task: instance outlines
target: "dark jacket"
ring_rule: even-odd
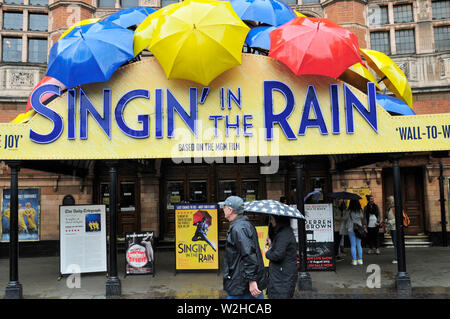
[[[295,291],[297,280],[297,264],[296,260],[297,256],[297,244],[291,227],[287,226],[282,227],[275,227],[271,248],[266,253],[266,258],[270,259],[269,270],[269,280],[267,290],[268,297],[272,299],[285,299],[292,298]]]
[[[234,296],[246,294],[249,294],[249,284],[252,280],[257,282],[259,290],[265,289],[267,285],[267,279],[261,252],[258,241],[258,236],[255,228],[251,223],[246,216],[240,215],[230,223],[225,248],[223,282],[223,286],[228,295]]]

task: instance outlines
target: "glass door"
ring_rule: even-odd
[[[185,203],[185,185],[184,181],[177,180],[179,181],[167,181],[167,187],[166,208],[167,214],[164,214],[165,218],[165,226],[166,234],[174,236],[175,230],[175,204]]]

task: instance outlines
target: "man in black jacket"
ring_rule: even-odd
[[[267,284],[266,273],[260,248],[259,249],[258,236],[256,230],[247,217],[243,215],[244,205],[242,198],[235,196],[229,196],[221,205],[223,208],[225,217],[230,223],[229,229],[227,235],[226,245],[225,249],[223,286],[228,295],[228,299],[264,298],[262,291],[266,288]]]

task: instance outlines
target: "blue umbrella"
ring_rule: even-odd
[[[288,22],[297,16],[296,15],[292,8],[283,2],[278,0],[229,0],[232,7],[239,17],[243,20],[255,21],[268,24],[274,26],[279,26]]]
[[[414,115],[416,114],[406,103],[401,100],[397,98],[381,94],[376,94],[376,102],[386,110],[386,111],[394,113],[401,115]]]
[[[134,57],[133,46],[133,31],[121,27],[106,21],[100,21],[94,24],[90,24],[76,27],[62,39],[56,42],[50,50],[48,66],[46,75],[50,76],[60,81],[69,89],[82,84],[107,81],[117,68]]]
[[[322,192],[319,190],[313,190],[315,191],[311,192],[304,197],[304,201],[307,202],[305,201],[311,200],[311,202],[317,203],[321,197],[322,196]]]
[[[260,27],[255,27],[250,30],[245,41],[249,47],[255,48],[259,48],[267,50],[269,50],[271,41],[270,38],[270,31],[274,30],[275,28],[276,27],[262,26],[258,26]]]
[[[147,16],[156,11],[155,9],[147,7],[133,7],[131,8],[123,9],[107,17],[102,21],[107,21],[118,25],[124,28],[127,28],[136,25],[140,24]]]

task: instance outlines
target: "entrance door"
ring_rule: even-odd
[[[140,210],[139,201],[140,201],[138,188],[136,181],[124,180],[119,181],[118,193],[117,196],[119,205],[118,210],[117,233],[118,237],[123,237],[128,232],[140,231],[139,214]],[[109,183],[100,183],[100,203],[107,205],[107,228],[109,232],[109,206],[110,200]]]
[[[422,167],[406,167],[400,169],[401,173],[402,203],[403,208],[408,215],[411,221],[410,226],[405,230],[405,234],[411,234],[409,235],[423,233],[425,229],[424,224],[423,177],[423,172]],[[383,192],[385,207],[387,202],[387,197],[394,194],[393,177],[391,168],[383,169]]]

